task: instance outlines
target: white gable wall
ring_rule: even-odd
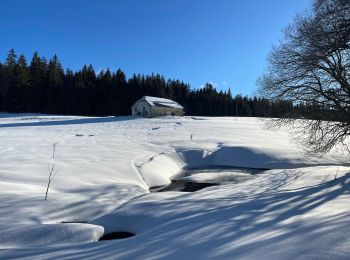
[[[132,115],[135,116],[151,117],[151,106],[145,101],[139,101],[141,102],[136,102],[132,107]]]

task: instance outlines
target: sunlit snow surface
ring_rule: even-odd
[[[215,172],[217,171],[212,172],[208,171],[210,172],[204,172],[195,174],[181,178],[184,180],[193,182],[198,183],[221,183],[240,182],[246,180],[252,177],[250,174],[244,173],[226,171],[228,172]]]
[[[295,259],[347,259],[350,254],[350,220],[349,167],[345,166],[348,160],[341,151],[335,151],[321,159],[306,157],[301,148],[291,142],[287,129],[270,130],[263,127],[261,120],[253,118],[232,118],[170,117],[151,119],[124,117],[91,118],[86,117],[35,115],[18,115],[0,114],[0,259],[27,257],[29,259],[94,259],[99,258],[122,259],[201,259],[205,258],[222,259]],[[149,187],[167,185],[184,167],[195,167],[228,166],[272,169],[243,182],[210,187],[193,193],[173,192],[149,193]],[[126,239],[95,242],[104,234],[119,231],[131,232],[137,235]],[[59,170],[52,183],[46,202],[44,198],[48,175],[48,164],[54,164]],[[213,179],[209,172],[191,176],[199,181]],[[232,178],[232,173],[216,173],[215,178]],[[55,158],[52,160],[52,145],[56,143]],[[62,222],[89,222],[67,224]]]

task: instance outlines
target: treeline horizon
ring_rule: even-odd
[[[232,96],[230,89],[226,91],[218,91],[212,84],[208,83],[201,89],[193,89],[190,85],[179,80],[165,79],[162,75],[156,74],[147,75],[135,74],[128,79],[122,69],[112,72],[108,69],[96,73],[92,65],[84,65],[81,69],[74,72],[69,68],[64,70],[56,54],[49,60],[35,52],[29,65],[23,54],[17,56],[15,51],[11,48],[4,63],[0,63],[0,111],[6,112],[25,113],[61,114],[94,116],[131,115],[131,107],[134,102],[144,96],[154,96],[172,99],[184,106],[186,115],[203,116],[243,116],[266,117],[282,117],[296,109],[300,109],[300,104],[297,108],[289,101],[272,101],[265,98],[238,95]]]

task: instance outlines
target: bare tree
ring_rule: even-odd
[[[48,181],[46,189],[45,198],[46,201],[47,199],[48,193],[50,186],[51,183],[53,179],[59,171],[59,170],[55,168],[55,164],[53,161],[52,163],[48,163],[48,175],[49,173]],[[52,155],[52,160],[56,159],[55,158],[55,154],[57,142],[53,144]]]
[[[346,139],[350,132],[350,0],[314,0],[311,10],[297,16],[292,24],[284,30],[284,39],[280,43],[278,47],[274,47],[268,58],[269,66],[266,73],[258,80],[261,94],[270,99],[291,101],[295,105],[301,104],[312,105],[317,108],[302,114],[297,110],[281,119],[275,120],[274,123],[278,125],[292,124],[296,132],[298,140],[306,145],[308,152],[319,154],[325,153],[338,144],[346,144]],[[312,120],[296,120],[302,116]]]

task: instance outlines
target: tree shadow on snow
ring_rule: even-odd
[[[134,120],[139,118],[137,117],[125,116],[121,116],[119,117],[109,117],[87,118],[74,119],[64,120],[56,120],[48,121],[30,122],[16,123],[12,123],[0,124],[0,128],[18,127],[22,127],[43,126],[51,126],[72,125],[86,124],[101,123],[106,123],[123,121]]]
[[[71,259],[78,258],[110,257],[134,259],[160,258],[185,259],[192,255],[195,259],[207,258],[222,259],[242,258],[246,257],[257,258],[272,256],[279,258],[316,257],[322,252],[344,245],[349,242],[348,234],[350,230],[349,221],[349,211],[339,211],[340,213],[325,212],[321,207],[345,195],[349,196],[350,190],[350,172],[336,179],[316,185],[290,190],[271,190],[263,192],[243,195],[238,198],[237,193],[221,198],[208,196],[208,191],[199,193],[195,196],[184,195],[161,200],[146,202],[145,208],[148,212],[157,211],[166,213],[153,220],[154,227],[128,240],[110,241],[103,243],[66,246],[61,248],[49,248],[20,250],[16,249],[8,252],[12,256],[17,257],[34,254],[44,259],[55,257]],[[120,214],[125,214],[128,209],[127,205]]]

